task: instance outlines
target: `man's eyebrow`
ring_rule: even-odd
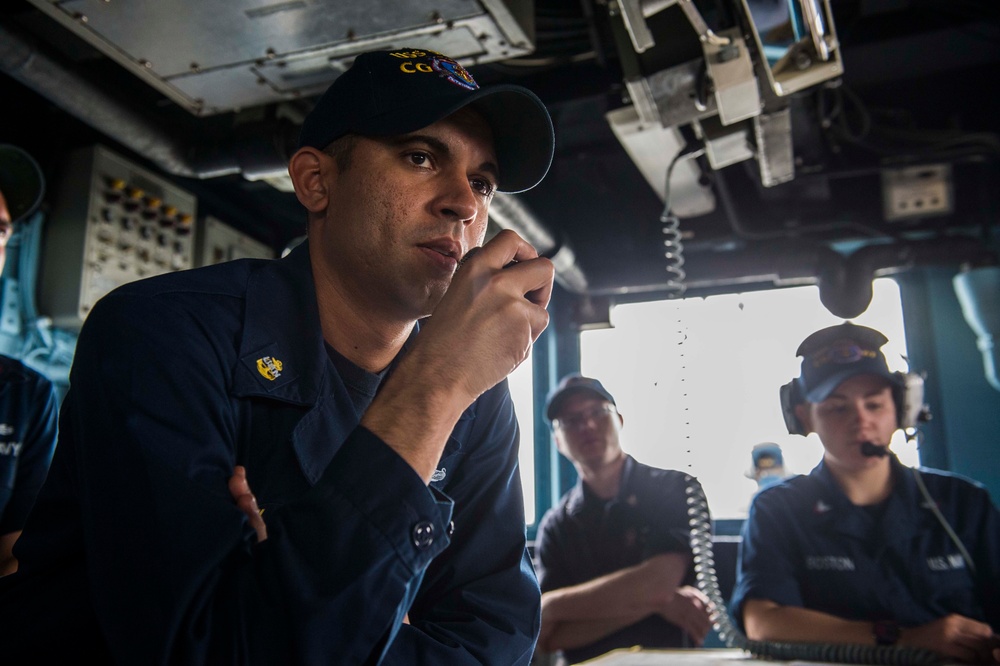
[[[452,151],[449,145],[432,135],[420,134],[408,134],[399,136],[390,137],[385,141],[391,145],[400,147],[405,145],[422,143],[431,148],[435,152],[449,159],[452,155]],[[481,163],[478,167],[479,170],[489,173],[493,178],[495,182],[499,182],[499,168],[497,164],[490,159]]]

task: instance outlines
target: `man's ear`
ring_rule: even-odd
[[[324,210],[328,205],[328,199],[329,195],[325,176],[327,171],[334,168],[333,160],[323,152],[311,147],[302,147],[289,160],[288,172],[292,181],[296,196],[301,204],[310,212],[318,212]]]
[[[811,424],[811,415],[809,403],[803,402],[794,406],[795,414],[802,428],[802,433],[800,434],[807,435],[814,431]]]

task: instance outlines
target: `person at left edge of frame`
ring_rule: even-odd
[[[45,375],[10,356],[0,353],[0,576],[16,572],[18,565],[13,549],[48,471],[56,444],[58,412],[58,395],[53,383]],[[36,160],[23,148],[9,144],[0,144],[0,275],[5,267],[7,245],[16,229],[38,209],[45,192],[45,177]]]

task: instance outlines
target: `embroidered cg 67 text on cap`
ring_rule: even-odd
[[[529,190],[541,181],[550,167],[554,152],[554,131],[548,111],[536,95],[524,87],[508,84],[481,87],[463,66],[449,56],[423,49],[406,48],[389,51],[373,51],[358,55],[351,67],[337,78],[320,97],[302,125],[298,145],[322,149],[343,135],[390,136],[410,133],[432,124],[469,105],[482,114],[492,131],[500,173],[498,191],[513,193]]]

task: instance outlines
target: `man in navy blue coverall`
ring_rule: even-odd
[[[698,480],[680,471],[659,469],[640,463],[622,449],[621,434],[624,420],[613,397],[599,380],[573,373],[563,378],[547,399],[546,411],[559,452],[572,462],[580,478],[541,519],[536,538],[536,555],[540,585],[543,591],[540,649],[557,653],[568,664],[582,663],[614,649],[641,646],[649,648],[701,646],[712,625],[712,607],[707,597],[695,587],[687,498],[689,489],[701,487]]]
[[[469,257],[485,238],[489,204],[496,191],[519,192],[537,185],[551,164],[554,138],[550,117],[538,98],[519,86],[480,87],[456,61],[428,50],[363,53],[329,88],[306,119],[288,171],[308,218],[308,239],[280,260],[240,260],[128,284],[100,300],[81,329],[52,470],[16,550],[22,568],[0,592],[0,625],[14,641],[15,662],[82,663],[90,658],[132,664],[528,664],[540,628],[540,594],[527,552],[518,460],[518,429],[506,379],[547,324],[554,266],[513,232],[503,231]]]
[[[893,646],[927,649],[952,662],[998,663],[1000,644],[993,630],[1000,628],[1000,515],[983,486],[952,473],[904,466],[887,447],[895,430],[916,421],[910,416],[922,407],[922,395],[914,394],[904,373],[890,372],[880,347],[888,341],[879,331],[847,322],[818,331],[804,340],[797,353],[803,357],[801,376],[789,385],[785,409],[795,411],[789,432],[817,434],[824,448],[823,461],[808,475],[794,476],[757,493],[744,526],[739,568],[730,610],[751,640]]]

